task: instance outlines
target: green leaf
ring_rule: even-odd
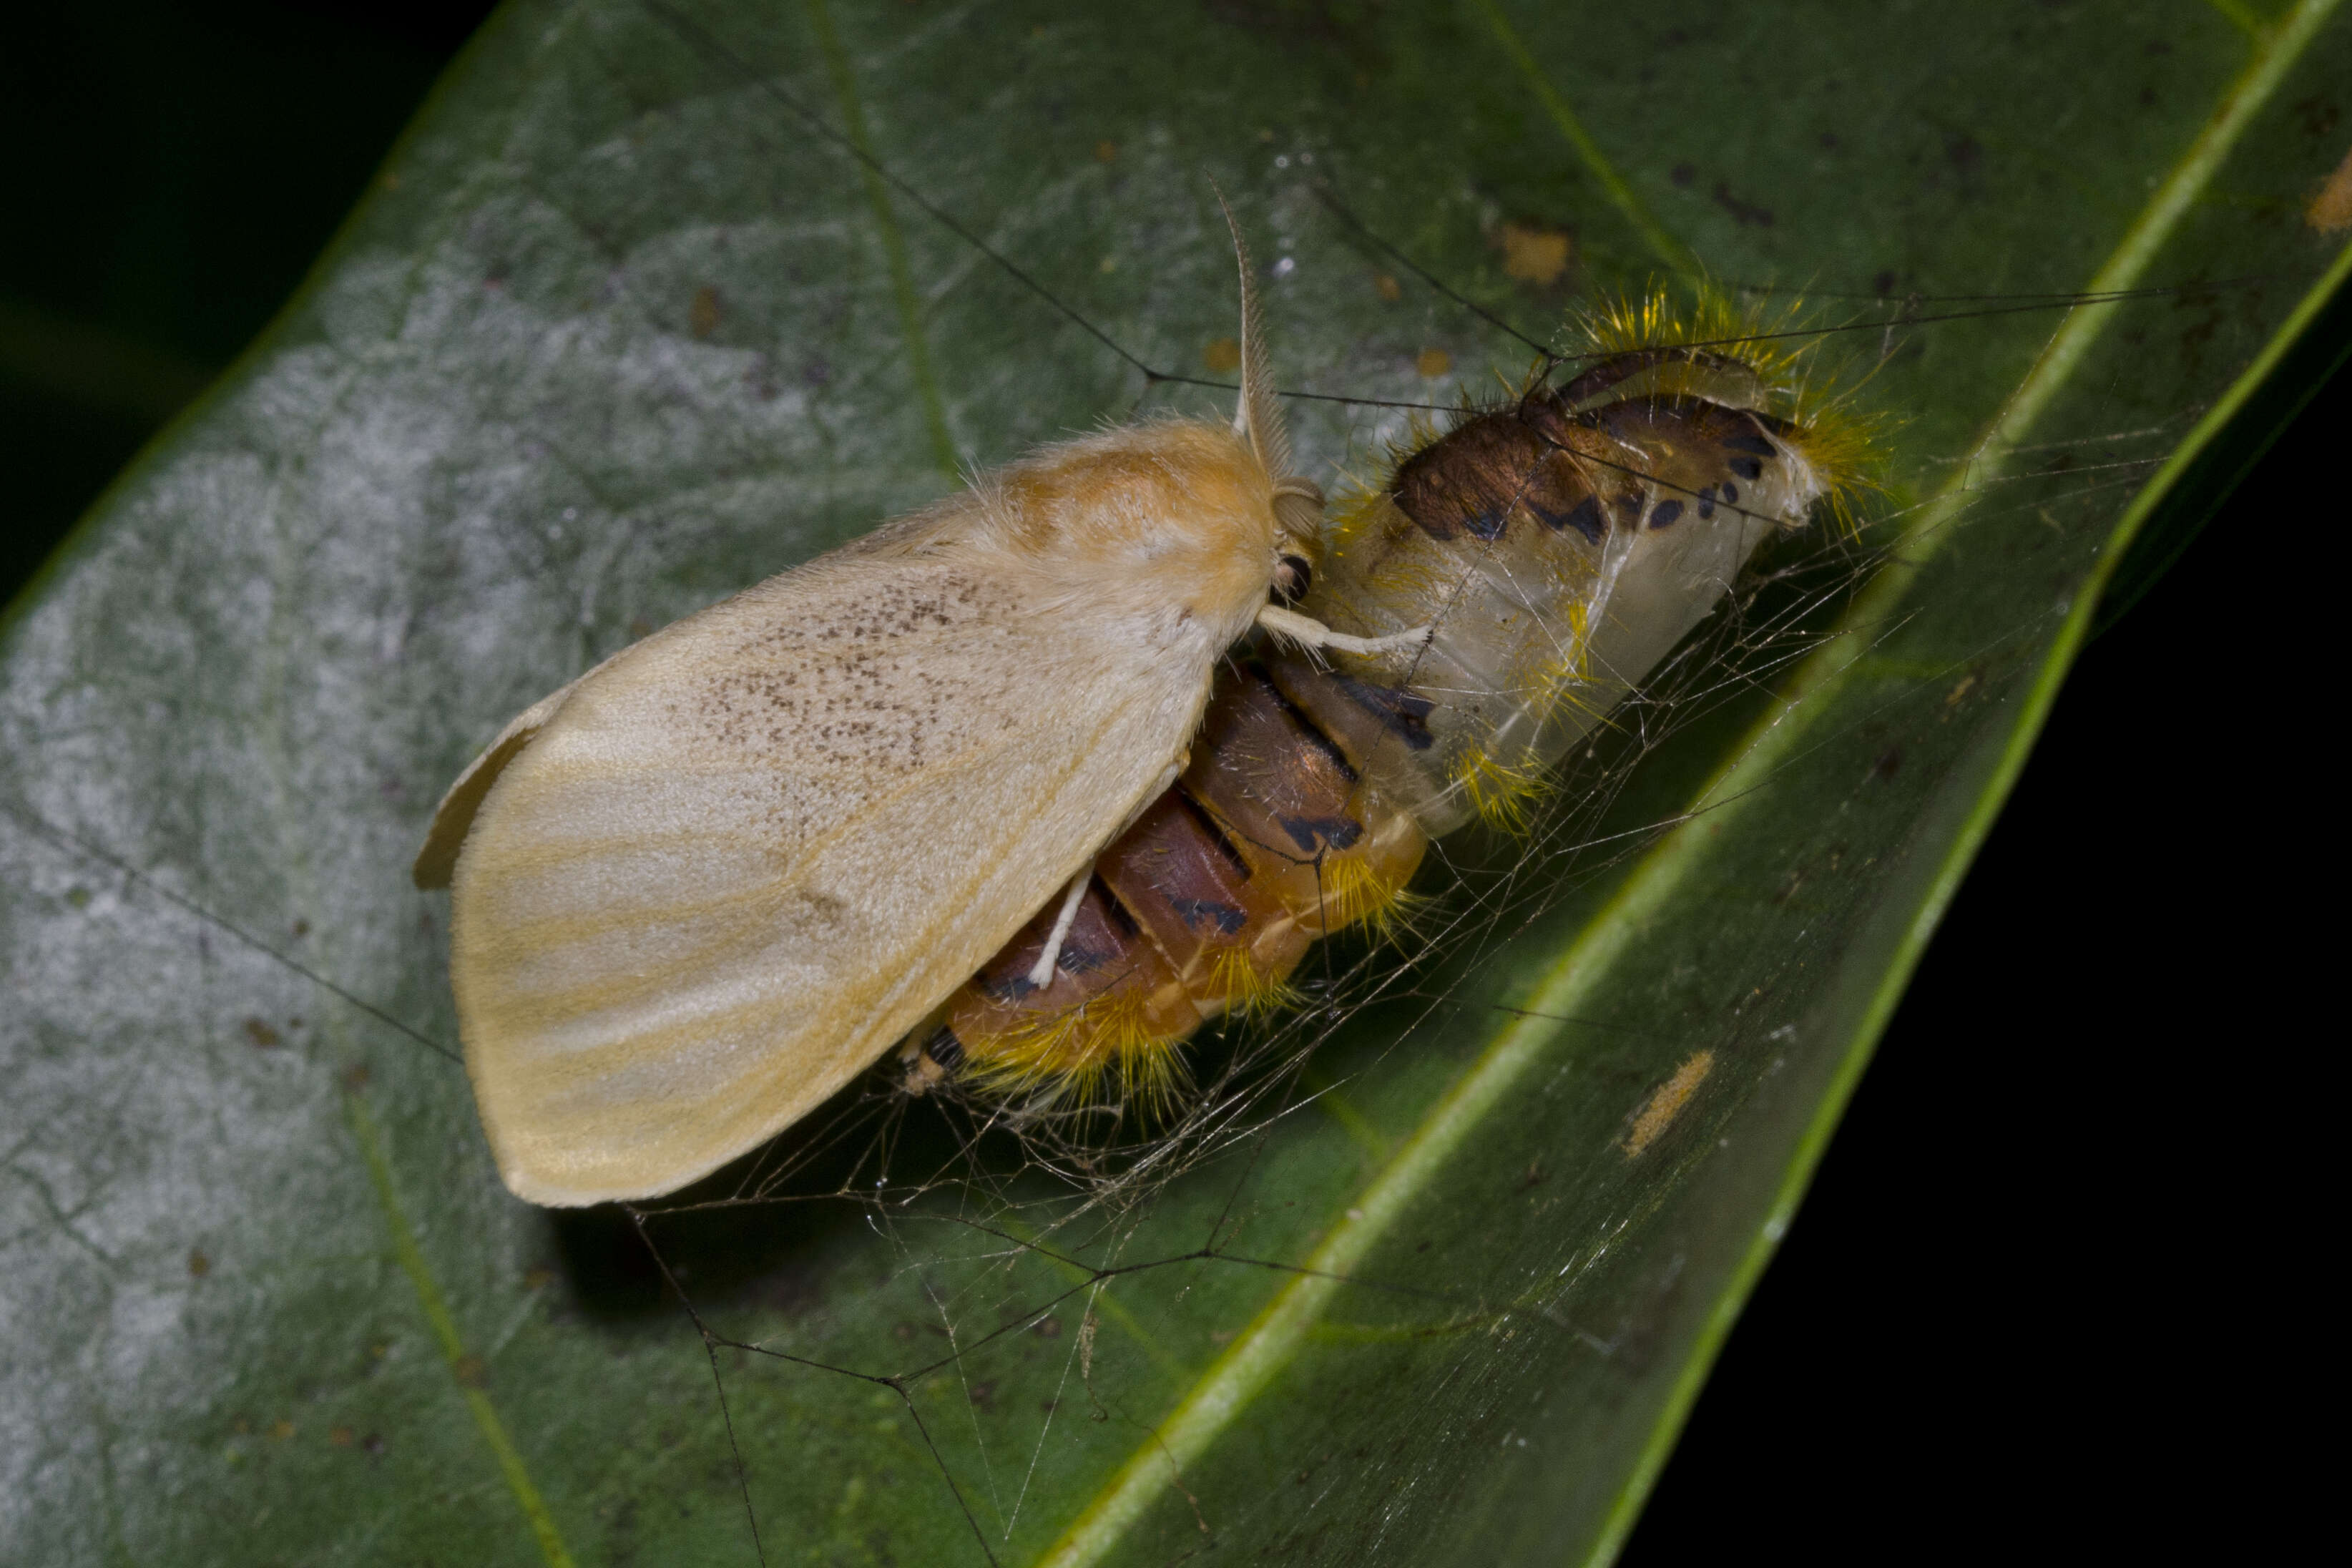
[[[2352,36],[2329,7],[2078,5],[1925,16],[1836,5],[1179,9],[667,6],[513,5],[472,45],[295,303],[225,382],[135,465],[7,622],[0,913],[6,955],[7,1551],[22,1561],[732,1563],[789,1561],[1161,1563],[1208,1544],[1329,1563],[1557,1562],[1613,1551],[2089,624],[2111,563],[2347,267],[2302,205],[2339,157]],[[1692,261],[1728,285],[1802,285],[1875,368],[1858,401],[1894,416],[1890,505],[1849,559],[1878,569],[1805,621],[1813,650],[1692,711],[1598,818],[1618,847],[1577,858],[1552,837],[1471,844],[1429,888],[1451,941],[1319,1049],[1286,1115],[1279,1089],[1139,1202],[1100,1205],[990,1152],[961,1164],[949,1123],[866,1098],[832,1139],[800,1139],[777,1199],[653,1221],[686,1318],[625,1217],[534,1212],[498,1185],[458,1068],[386,1021],[451,1040],[438,903],[404,874],[436,792],[505,717],[638,634],[945,490],[952,471],[1139,406],[1212,407],[1216,395],[1148,384],[1134,362],[1191,375],[1234,311],[1213,179],[1267,261],[1271,336],[1286,384],[1350,398],[1443,404],[1528,353],[1379,250],[1323,194],[1479,307],[1545,336],[1571,297]],[[1310,463],[1362,470],[1403,419],[1377,404],[1306,402],[1295,413]],[[1572,268],[1548,286],[1507,271],[1507,223],[1571,232]]]

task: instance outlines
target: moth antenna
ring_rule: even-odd
[[[1288,473],[1291,455],[1287,434],[1276,396],[1265,350],[1264,332],[1250,255],[1236,219],[1221,190],[1212,182],[1234,244],[1240,279],[1240,336],[1241,385],[1234,427],[1236,435],[1247,440],[1267,475],[1279,479]]]

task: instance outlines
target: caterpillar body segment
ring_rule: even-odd
[[[1341,752],[1295,708],[1265,670],[1248,665],[1219,682],[1183,775],[1103,853],[1045,987],[1029,981],[1058,911],[1046,909],[946,1005],[933,1031],[918,1031],[917,1082],[959,1066],[981,1088],[1015,1093],[1047,1086],[1081,1095],[1155,1095],[1173,1087],[1180,1070],[1171,1048],[1210,1018],[1280,1001],[1288,977],[1318,939],[1394,905],[1428,843],[1414,816],[1370,790]]]
[[[1047,909],[908,1040],[911,1087],[959,1071],[982,1089],[1056,1097],[1158,1097],[1181,1077],[1176,1047],[1206,1020],[1279,996],[1316,939],[1394,910],[1430,840],[1478,818],[1513,827],[1556,763],[1606,717],[1727,594],[1752,553],[1775,531],[1802,526],[1818,501],[1851,481],[1859,441],[1832,416],[1807,416],[1782,363],[1762,353],[1641,346],[1609,353],[1557,388],[1540,384],[1397,455],[1382,484],[1339,504],[1325,529],[1321,563],[1297,609],[1338,632],[1374,638],[1427,626],[1430,634],[1371,654],[1287,647],[1276,637],[1220,678],[1183,775],[1106,851],[1048,985],[1028,984],[1057,910]],[[1605,324],[1654,331],[1664,324],[1650,306]]]

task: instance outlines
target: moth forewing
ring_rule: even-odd
[[[1313,549],[1296,523],[1311,487],[1265,467],[1286,448],[1260,386],[1245,386],[1234,425],[1170,419],[1066,442],[978,479],[964,494],[707,609],[625,651],[519,718],[451,791],[416,870],[425,883],[453,851],[451,972],[468,1071],[501,1175],[520,1196],[553,1206],[646,1197],[674,1190],[757,1145],[822,1102],[931,1012],[1075,877],[1165,783],[1198,726],[1215,663],[1265,606],[1280,562]]]

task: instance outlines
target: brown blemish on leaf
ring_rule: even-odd
[[[1423,377],[1433,379],[1443,376],[1450,371],[1452,363],[1450,353],[1439,348],[1426,348],[1418,354],[1415,361],[1416,371]]]
[[[2352,227],[2352,151],[2347,151],[2346,157],[2327,178],[2307,205],[2305,216],[2307,226],[2321,234],[2332,234]]]
[[[283,1042],[279,1033],[258,1016],[250,1016],[244,1020],[242,1027],[249,1042],[257,1048],[265,1049],[275,1048]]]
[[[339,1425],[331,1428],[327,1438],[331,1446],[338,1447],[350,1447],[354,1444],[355,1435],[351,1426]]]
[[[689,305],[688,321],[690,334],[698,341],[709,339],[718,328],[721,318],[719,296],[714,285],[703,284],[695,290]]]
[[[1202,351],[1202,363],[1210,372],[1220,374],[1230,374],[1239,369],[1241,360],[1238,342],[1232,338],[1219,338],[1209,342]]]
[[[187,1256],[186,1268],[188,1274],[193,1278],[201,1279],[209,1274],[212,1266],[207,1255],[200,1249],[192,1248]]]
[[[1506,222],[1500,232],[1506,274],[1515,279],[1540,287],[1556,283],[1567,268],[1572,251],[1571,237],[1564,230]]]
[[[1622,1145],[1628,1159],[1637,1158],[1663,1136],[1711,1071],[1716,1058],[1712,1050],[1703,1049],[1686,1059],[1669,1079],[1654,1091],[1637,1110]]]
[[[1118,147],[1114,142],[1106,139],[1097,142],[1093,151],[1093,156],[1097,162],[1106,164],[1115,162],[1118,155]]]
[[[1386,303],[1396,303],[1402,300],[1402,290],[1400,282],[1392,274],[1381,273],[1374,278],[1374,289],[1380,299]]]
[[[457,1358],[453,1367],[454,1376],[462,1388],[479,1389],[486,1386],[488,1375],[487,1364],[480,1356],[469,1353]]]

